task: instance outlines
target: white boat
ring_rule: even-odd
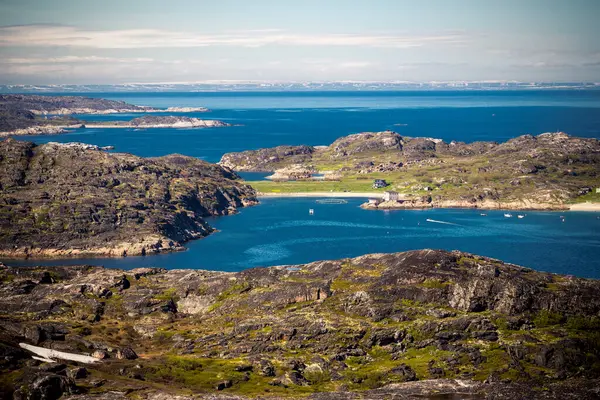
[[[522,215],[518,215],[517,217],[520,219],[524,218],[526,216]]]
[[[511,218],[512,216],[512,214],[508,213],[504,213],[504,217],[507,218]]]
[[[486,213],[482,213],[479,215],[483,216],[487,216],[487,214]]]
[[[314,209],[309,209],[309,215],[314,215]]]

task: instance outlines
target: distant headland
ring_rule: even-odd
[[[161,115],[147,115],[127,121],[99,122],[87,122],[72,116],[80,114],[124,114],[137,113],[141,114],[158,113],[173,113],[208,112],[208,108],[200,107],[170,107],[163,109],[151,107],[134,105],[120,101],[76,96],[46,96],[34,95],[0,95],[0,137],[8,136],[56,134],[67,132],[71,129],[82,128],[164,128],[168,127],[173,128],[221,127],[230,125],[221,121],[207,120],[185,116]]]

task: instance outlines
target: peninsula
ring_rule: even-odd
[[[205,112],[210,111],[203,107],[170,107],[163,109],[144,106],[137,106],[120,101],[74,96],[5,95],[0,95],[0,136],[39,135],[64,133],[71,129],[82,128],[164,128],[168,127],[174,128],[221,127],[230,125],[221,121],[207,120],[184,116],[162,115],[164,116],[148,115],[128,121],[102,122],[87,122],[72,116],[78,114],[161,113],[176,113]]]
[[[535,136],[525,135],[504,142],[447,143],[439,139],[404,137],[392,131],[359,133],[340,138],[328,146],[287,146],[225,154],[219,163],[236,171],[272,171],[274,180],[249,182],[259,193],[264,195],[295,194],[315,192],[342,194],[361,193],[378,194],[377,201],[386,195],[388,202],[375,201],[365,204],[365,208],[379,209],[444,207],[549,210],[569,209],[573,203],[600,203],[600,140],[575,137],[562,133],[546,133]]]
[[[75,399],[205,399],[292,398],[327,399],[554,398],[591,399],[597,396],[599,386],[600,346],[600,281],[546,273],[463,252],[422,250],[391,254],[374,254],[348,259],[315,262],[303,265],[248,269],[237,273],[191,270],[138,269],[127,271],[89,267],[13,268],[0,265],[0,391],[15,399],[58,398],[63,394]],[[52,393],[55,397],[41,397],[41,393]]]
[[[156,158],[142,158],[128,154],[110,153],[91,145],[49,143],[39,146],[29,142],[6,139],[0,142],[0,254],[4,257],[62,257],[91,255],[113,256],[142,255],[181,249],[184,242],[208,235],[214,230],[203,220],[205,216],[233,214],[239,208],[257,203],[254,190],[241,182],[236,174],[227,169],[192,157],[173,155]]]
[[[128,113],[172,112],[205,112],[210,111],[205,107],[168,107],[164,109],[146,106],[139,106],[120,101],[98,98],[94,98],[78,96],[51,96],[33,95],[5,94],[0,96],[0,104],[4,109],[23,110],[27,110],[36,115],[60,115],[83,114],[105,114]]]
[[[196,118],[181,116],[142,116],[144,117],[135,118],[129,121],[92,122],[87,122],[81,127],[90,128],[173,128],[187,128],[210,127],[221,127],[230,126],[230,124],[216,120],[205,120]]]

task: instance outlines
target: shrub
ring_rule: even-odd
[[[561,323],[564,318],[562,314],[546,310],[542,310],[534,317],[533,321],[536,327],[541,328]]]

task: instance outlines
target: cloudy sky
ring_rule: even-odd
[[[304,81],[347,80],[390,81],[507,80],[532,81],[600,81],[600,0],[360,0],[238,0],[171,0],[167,1],[141,0],[0,0],[0,84],[86,84],[184,82],[217,80]]]

